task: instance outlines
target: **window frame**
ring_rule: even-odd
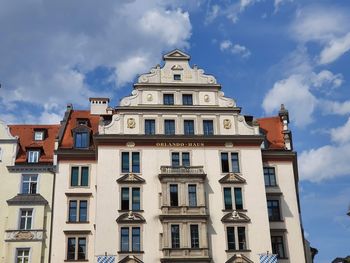
[[[215,119],[203,119],[202,122],[203,135],[206,136],[210,136],[215,135],[214,120]],[[211,122],[212,124],[212,132],[211,134],[207,133],[206,132],[204,123],[206,123],[207,122]]]
[[[223,200],[223,207],[224,207],[223,211],[231,211],[235,210],[240,211],[245,211],[245,204],[244,193],[244,189],[242,186],[236,185],[230,185],[226,184],[222,186]],[[235,189],[240,189],[241,193],[242,204],[242,208],[237,208],[237,204],[236,195]],[[231,208],[226,208],[225,193],[225,189],[229,189],[230,190],[230,194],[231,200],[230,198],[231,204]]]
[[[181,224],[177,223],[179,224],[170,224],[170,248],[174,249],[178,249],[181,248]],[[172,232],[173,227],[174,227],[177,226],[178,228],[178,230],[177,235],[178,233],[177,241],[179,242],[172,242],[176,240],[174,239],[173,238],[173,230]]]
[[[277,255],[277,258],[280,259],[286,259],[288,258],[286,252],[286,247],[285,236],[282,234],[273,234],[272,236],[271,234],[271,239],[272,253]],[[274,249],[276,245],[278,246],[279,244],[282,245],[282,251],[283,257],[277,252],[279,252],[279,248],[278,247],[277,251]],[[281,238],[282,243],[281,241],[281,243],[276,242],[278,243],[274,245],[273,240],[273,238]]]
[[[182,95],[182,105],[187,106],[191,106],[195,105],[193,103],[193,94],[191,93],[185,93],[183,94]],[[189,104],[188,98],[192,98],[190,100],[190,102]],[[186,100],[184,99],[186,96]]]
[[[200,224],[189,222],[189,232],[188,230],[189,234],[189,242],[188,244],[190,245],[191,249],[199,249],[201,248],[200,235]],[[193,246],[192,234],[192,230],[191,228],[192,226],[196,226],[197,228],[197,238],[198,246]]]
[[[179,207],[180,205],[180,200],[179,191],[180,193],[179,188],[180,188],[178,183],[169,183],[169,192],[168,190],[169,194],[169,206],[172,207]],[[172,205],[172,195],[171,188],[172,186],[176,186],[177,191],[176,192],[177,198],[176,203],[177,203],[176,205]]]
[[[91,173],[92,175],[91,169],[91,165],[87,164],[88,165],[78,164],[71,164],[70,167],[69,187],[70,188],[89,188],[91,183]],[[72,173],[73,168],[75,168],[78,167],[78,185],[72,185],[72,177],[73,171]],[[83,168],[87,168],[86,167],[88,168],[88,176],[87,185],[83,185],[81,184],[82,180],[82,174]]]
[[[27,162],[30,163],[39,163],[40,158],[41,156],[40,152],[42,151],[38,150],[35,150],[31,149],[33,150],[28,150],[27,157]]]
[[[164,135],[175,135],[176,133],[176,120],[174,119],[164,119],[163,126],[164,124]],[[166,129],[167,127],[166,122],[169,122],[167,121],[174,123],[174,127],[173,125],[174,129],[172,134],[172,129],[170,133],[167,133],[167,129]]]
[[[264,183],[265,187],[276,187],[278,186],[276,173],[277,167],[268,165],[264,165],[263,167]],[[273,175],[269,173],[267,174],[269,178],[269,184],[266,184],[266,180],[265,179],[266,175],[265,173],[265,169],[269,169],[267,170],[273,169],[274,173]],[[276,184],[271,184],[271,175],[273,176],[274,182]]]
[[[85,130],[87,131],[74,131],[74,148],[77,149],[88,149],[90,146],[90,134],[89,130]],[[86,134],[85,143],[84,145],[82,142],[83,142],[83,138],[80,139],[80,142],[83,144],[81,146],[77,145],[77,136],[82,134]]]
[[[144,119],[144,131],[145,135],[155,135],[156,133],[156,119],[151,119],[148,118]],[[148,131],[147,128],[150,128],[145,124],[148,122],[152,122],[154,126],[149,129],[152,131]]]
[[[196,133],[196,120],[194,119],[183,119],[183,134],[188,136],[195,135]],[[193,133],[190,132],[191,130],[188,132],[186,132],[185,123],[189,122],[187,123],[193,123]]]
[[[198,207],[198,184],[194,183],[188,183],[187,185],[186,183],[187,189],[186,188],[187,192],[187,203],[188,207],[189,207],[193,208]],[[195,205],[191,205],[190,202],[191,198],[190,200],[190,186],[195,186]]]
[[[138,185],[121,185],[120,188],[120,201],[119,212],[128,211],[138,212],[143,211],[142,208],[142,197],[141,199],[142,191],[142,187]],[[137,210],[133,209],[133,191],[134,189],[138,189],[139,191],[139,209]],[[123,192],[123,189],[128,189],[128,209],[123,209],[123,200],[122,196]]]
[[[173,80],[176,81],[181,81],[182,79],[182,74],[173,74]]]
[[[283,221],[282,216],[281,204],[281,200],[280,199],[276,199],[270,198],[268,196],[267,201],[267,205],[268,217],[270,222],[276,222]],[[269,203],[273,203],[271,202],[277,202],[278,206],[273,206],[271,207],[272,211],[271,210],[272,214],[271,217],[269,213],[270,206],[269,208]],[[275,214],[274,216],[274,211],[278,211],[278,218]]]
[[[15,262],[18,262],[19,252],[21,250],[26,251],[24,250],[28,250],[28,263],[32,262],[31,261],[31,248],[29,247],[16,247],[15,250]],[[25,263],[24,258],[25,260],[25,256],[24,256],[22,257],[21,258],[21,262],[19,263]]]
[[[18,230],[31,230],[33,229],[34,217],[34,208],[20,208],[19,211]],[[31,211],[31,215],[29,217],[28,215],[22,216],[22,211],[26,211],[27,212]],[[22,219],[23,217],[25,221],[24,228],[21,227],[22,223]],[[30,217],[30,225],[28,229],[28,220]]]
[[[89,257],[88,256],[88,252],[89,240],[87,235],[66,235],[66,246],[65,261],[87,261]],[[75,238],[74,259],[68,259],[68,240]],[[83,239],[84,238],[85,240],[85,258],[83,259],[78,259],[79,255],[79,239]]]
[[[132,224],[128,225],[122,224],[123,225],[119,225],[119,253],[143,253],[143,238],[142,240],[143,234],[143,229],[142,225],[136,224]],[[122,246],[123,245],[122,240],[122,229],[128,229],[128,250],[123,249]],[[133,229],[139,229],[139,250],[134,250],[133,233]]]
[[[43,130],[39,130],[41,131],[34,131],[34,141],[43,141],[44,139],[44,134],[45,134]],[[37,135],[40,135],[40,137],[37,137]]]
[[[247,232],[248,234],[247,226],[242,224],[227,224],[229,225],[225,225],[225,234],[226,248],[226,252],[241,251],[249,251],[249,242]],[[229,248],[228,239],[228,228],[234,228],[234,241],[235,249]],[[238,228],[244,228],[244,237],[245,243],[244,241],[245,247],[242,249],[240,249],[240,245],[238,233]]]
[[[136,174],[140,175],[142,170],[142,164],[141,166],[142,160],[142,156],[141,151],[134,150],[134,151],[121,150],[120,153],[120,173],[123,174],[128,174],[133,173],[131,174]],[[138,167],[139,171],[137,172],[133,171],[133,165],[134,167],[133,160],[133,153],[138,153],[138,160],[139,162]],[[128,153],[128,171],[124,171],[123,168],[123,153]]]
[[[163,93],[163,105],[175,105],[175,94],[173,93]],[[172,97],[172,100],[169,100],[170,97]],[[166,98],[167,96],[167,100]]]
[[[39,174],[22,174],[21,177],[20,193],[23,194],[35,194],[39,193]],[[25,182],[29,184],[28,189],[29,192],[25,193],[24,190],[24,184]],[[32,193],[32,183],[35,183],[36,185],[36,189],[35,193]],[[30,180],[28,181],[24,181],[24,177],[26,176],[29,176]],[[33,177],[36,176],[36,181],[32,180],[32,176]]]
[[[186,167],[190,167],[192,162],[191,158],[192,156],[192,152],[190,151],[170,151],[170,161],[171,161],[170,165],[173,167],[179,167],[183,166]],[[173,163],[173,154],[178,154],[179,156],[179,164],[178,166],[174,166]],[[189,159],[189,165],[187,166],[183,164],[184,159],[183,157],[183,153],[188,154],[189,156],[188,161]]]
[[[242,174],[241,157],[240,151],[221,151],[219,152],[219,156],[220,164],[221,174],[233,173],[238,174]],[[223,161],[222,156],[223,154],[227,154],[228,156],[228,171],[223,171]],[[232,154],[237,154],[237,157],[238,171],[233,171],[232,160]]]
[[[89,223],[89,215],[90,207],[89,209],[90,201],[88,198],[72,198],[74,197],[67,199],[67,222],[65,223],[72,223],[77,224],[82,223],[80,224]],[[76,201],[77,206],[76,207],[76,211],[75,218],[76,216],[76,221],[70,221],[70,202],[72,201]],[[86,201],[86,221],[80,221],[80,209],[81,209],[80,205],[81,201]]]

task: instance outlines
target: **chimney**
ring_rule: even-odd
[[[110,100],[108,99],[110,98],[89,98],[90,104],[90,114],[95,115],[106,115],[110,113],[107,113],[108,104]]]

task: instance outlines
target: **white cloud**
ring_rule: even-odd
[[[284,3],[289,2],[293,2],[293,0],[274,0],[274,4],[275,12],[278,12],[279,7]]]
[[[349,160],[350,152],[350,145],[348,142],[347,144],[339,145],[338,146],[326,145],[319,148],[304,151],[300,154],[299,159],[299,163],[300,175],[302,180],[308,180],[314,182],[319,182],[323,180],[330,179],[341,176],[350,175],[350,164]]]
[[[242,45],[238,44],[234,44],[229,40],[225,40],[220,43],[220,50],[223,51],[229,51],[233,54],[241,56],[243,58],[248,58],[251,54],[251,52],[249,50],[249,49]]]
[[[319,60],[320,65],[321,64],[328,64],[336,60],[344,54],[350,50],[350,32],[343,37],[332,39],[327,45],[321,52]]]
[[[323,70],[317,74],[315,73],[313,73],[311,79],[313,86],[319,88],[327,84],[333,88],[335,88],[341,86],[343,82],[343,78],[342,74],[333,74],[331,71],[327,70]]]
[[[350,117],[349,117],[346,123],[342,126],[336,128],[332,128],[330,131],[332,141],[336,142],[337,143],[348,143],[350,140]]]
[[[205,23],[208,24],[212,22],[219,16],[220,12],[220,6],[218,5],[215,5],[211,6],[209,11],[207,12],[205,20]]]
[[[0,13],[0,34],[7,37],[1,39],[0,54],[2,66],[0,70],[1,80],[3,86],[0,92],[0,101],[14,110],[20,101],[35,107],[42,107],[45,103],[57,106],[48,113],[59,114],[58,109],[64,108],[66,103],[71,102],[78,106],[87,105],[87,97],[92,96],[111,96],[114,91],[103,92],[99,91],[99,87],[89,87],[85,81],[86,73],[100,67],[111,68],[113,81],[119,85],[125,84],[133,79],[136,73],[141,73],[134,68],[143,71],[158,63],[162,52],[176,48],[186,48],[191,34],[191,25],[188,13],[179,9],[173,2],[171,7],[164,2],[155,0],[137,1],[117,1],[107,0],[97,5],[80,0],[70,1],[65,0],[53,2],[33,1],[25,3],[10,1],[3,3]],[[1,107],[0,111],[2,115],[10,113]]]
[[[350,100],[342,102],[326,100],[320,100],[320,104],[322,105],[323,112],[326,114],[334,114],[343,115],[350,114]]]

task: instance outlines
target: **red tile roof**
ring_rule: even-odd
[[[53,162],[54,149],[55,139],[58,133],[60,125],[9,125],[10,131],[13,136],[18,136],[19,140],[19,149],[17,154],[15,163],[18,164],[27,162],[27,153],[28,149],[40,149],[41,151],[40,156],[39,163],[52,164]],[[44,140],[40,141],[34,141],[34,132],[37,130],[45,130],[46,132]]]
[[[261,118],[257,119],[261,129],[265,132],[267,138],[268,144],[268,149],[284,149],[285,145],[284,144],[283,129],[283,125],[279,116],[275,116],[277,117],[273,117]]]
[[[89,110],[72,110],[71,114],[68,120],[67,125],[60,145],[59,148],[72,149],[74,145],[74,143],[72,129],[76,128],[77,126],[77,120],[80,119],[85,119],[89,120],[89,124],[88,126],[91,130],[92,134],[94,134],[98,132],[98,128],[100,117],[101,116],[95,115],[91,115]],[[91,142],[91,147],[94,147],[92,143]]]

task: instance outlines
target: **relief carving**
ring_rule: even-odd
[[[231,120],[227,119],[224,119],[223,121],[223,125],[225,129],[230,129],[232,125]]]
[[[209,94],[208,96],[207,93],[204,97],[204,101],[207,102],[211,101],[210,100]]]
[[[33,232],[32,234],[30,231],[19,231],[21,232],[16,233],[14,237],[15,237],[16,240],[30,240],[34,238]]]
[[[153,98],[152,94],[148,94],[147,97],[147,101],[152,101],[153,99]]]
[[[135,129],[136,123],[136,122],[134,118],[128,118],[127,121],[127,128],[133,129],[134,127]]]

